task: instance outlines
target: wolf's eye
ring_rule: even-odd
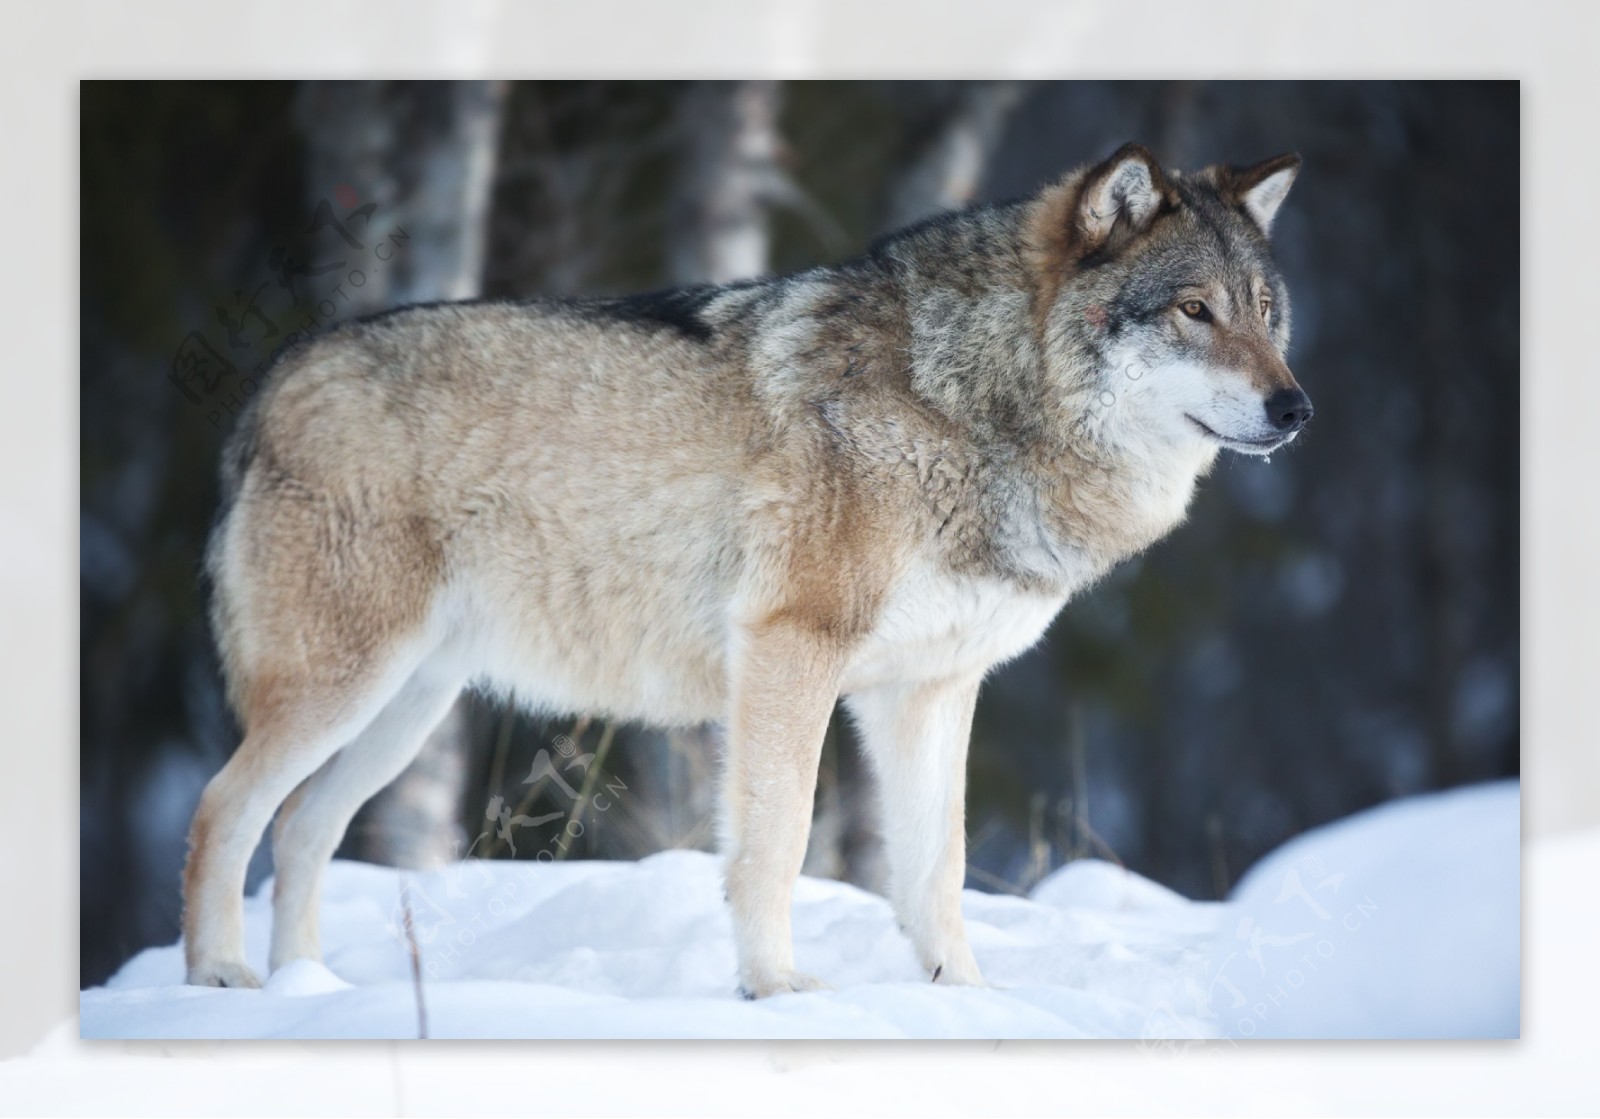
[[[1186,300],[1179,305],[1181,311],[1190,318],[1203,322],[1208,322],[1212,321],[1212,316],[1205,303],[1199,300]]]
[[[1272,299],[1262,298],[1259,304],[1260,313],[1263,320],[1269,321],[1273,307]]]

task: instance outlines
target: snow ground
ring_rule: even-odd
[[[337,862],[324,880],[324,965],[301,961],[274,974],[261,992],[184,987],[180,947],[151,948],[127,963],[107,985],[80,993],[80,1031],[83,1038],[403,1038],[419,1036],[419,1013],[403,928],[406,897],[421,946],[428,1037],[444,1038],[1050,1038],[1221,1039],[1258,1036],[1507,1037],[1518,1033],[1519,809],[1515,782],[1396,802],[1298,838],[1253,868],[1228,903],[1194,902],[1105,862],[1077,861],[1050,875],[1026,898],[966,892],[964,909],[975,954],[992,988],[951,990],[927,982],[883,899],[839,882],[801,879],[794,911],[797,964],[836,989],[748,1003],[735,998],[735,951],[716,858],[700,852],[670,851],[633,863],[472,862],[425,875]],[[270,921],[270,882],[246,903],[249,962],[263,974]]]

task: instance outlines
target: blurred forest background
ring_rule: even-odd
[[[1111,857],[1194,898],[1220,897],[1257,857],[1302,830],[1397,796],[1518,773],[1519,93],[1517,83],[85,83],[81,86],[81,982],[99,983],[140,947],[176,939],[185,830],[202,786],[236,744],[206,628],[198,562],[217,501],[218,450],[236,414],[287,340],[351,316],[428,299],[617,293],[805,267],[848,257],[880,233],[948,207],[1022,194],[1135,138],[1181,169],[1300,151],[1306,164],[1274,234],[1294,300],[1293,369],[1317,402],[1317,420],[1293,449],[1267,463],[1224,454],[1181,530],[1066,609],[1041,646],[994,675],[982,694],[971,759],[969,887],[1018,892],[1070,858]],[[411,866],[476,853],[515,858],[636,857],[670,846],[710,847],[715,735],[526,717],[465,696],[412,769],[357,817],[341,855]],[[807,871],[880,887],[883,873],[868,776],[837,719],[825,755]],[[252,869],[251,889],[271,870],[265,843]]]

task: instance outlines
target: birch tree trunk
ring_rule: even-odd
[[[373,204],[364,226],[376,232],[402,228],[407,239],[381,267],[367,267],[361,287],[345,286],[338,313],[342,319],[420,301],[469,299],[480,292],[490,199],[505,97],[503,82],[307,82],[303,88],[298,117],[307,144],[310,205],[338,198],[336,213]],[[363,860],[407,867],[436,866],[460,856],[461,817],[473,744],[465,700],[459,701],[430,736],[413,765],[362,809],[352,824],[340,853]]]
[[[974,200],[992,155],[998,147],[1014,110],[1020,104],[1027,83],[1011,81],[961,83],[952,101],[928,123],[926,139],[914,149],[909,167],[892,182],[885,217],[885,230],[893,230],[942,212],[964,206]]]
[[[677,123],[685,149],[675,208],[677,213],[669,256],[674,279],[680,283],[725,283],[760,275],[770,268],[770,210],[783,176],[777,163],[781,147],[778,125],[782,89],[777,82],[697,82],[680,100]]]

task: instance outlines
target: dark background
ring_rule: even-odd
[[[884,230],[954,204],[1021,194],[1134,138],[1180,169],[1299,150],[1306,163],[1273,235],[1295,302],[1291,366],[1317,403],[1317,420],[1293,448],[1267,463],[1224,454],[1181,529],[1066,609],[1039,647],[993,676],[981,699],[971,763],[969,887],[1021,891],[1072,857],[1114,858],[1195,898],[1221,897],[1255,859],[1300,831],[1397,796],[1518,773],[1518,86],[1514,83],[116,83],[82,85],[81,372],[81,982],[99,983],[142,946],[175,940],[185,828],[201,788],[235,744],[205,626],[198,562],[216,502],[219,443],[276,348],[295,332],[401,302],[475,295],[615,293],[843,259]],[[542,816],[554,793],[522,782],[541,750],[585,749],[627,792],[576,839],[516,830],[518,857],[635,857],[666,846],[710,846],[714,735],[525,718],[469,696],[458,705],[411,772],[356,820],[342,855],[416,865],[472,851],[508,856],[485,813],[514,805]],[[867,780],[841,725],[827,746],[808,870],[878,886],[883,874]],[[181,386],[170,375],[196,354],[208,365]],[[250,886],[271,871],[264,844]]]

